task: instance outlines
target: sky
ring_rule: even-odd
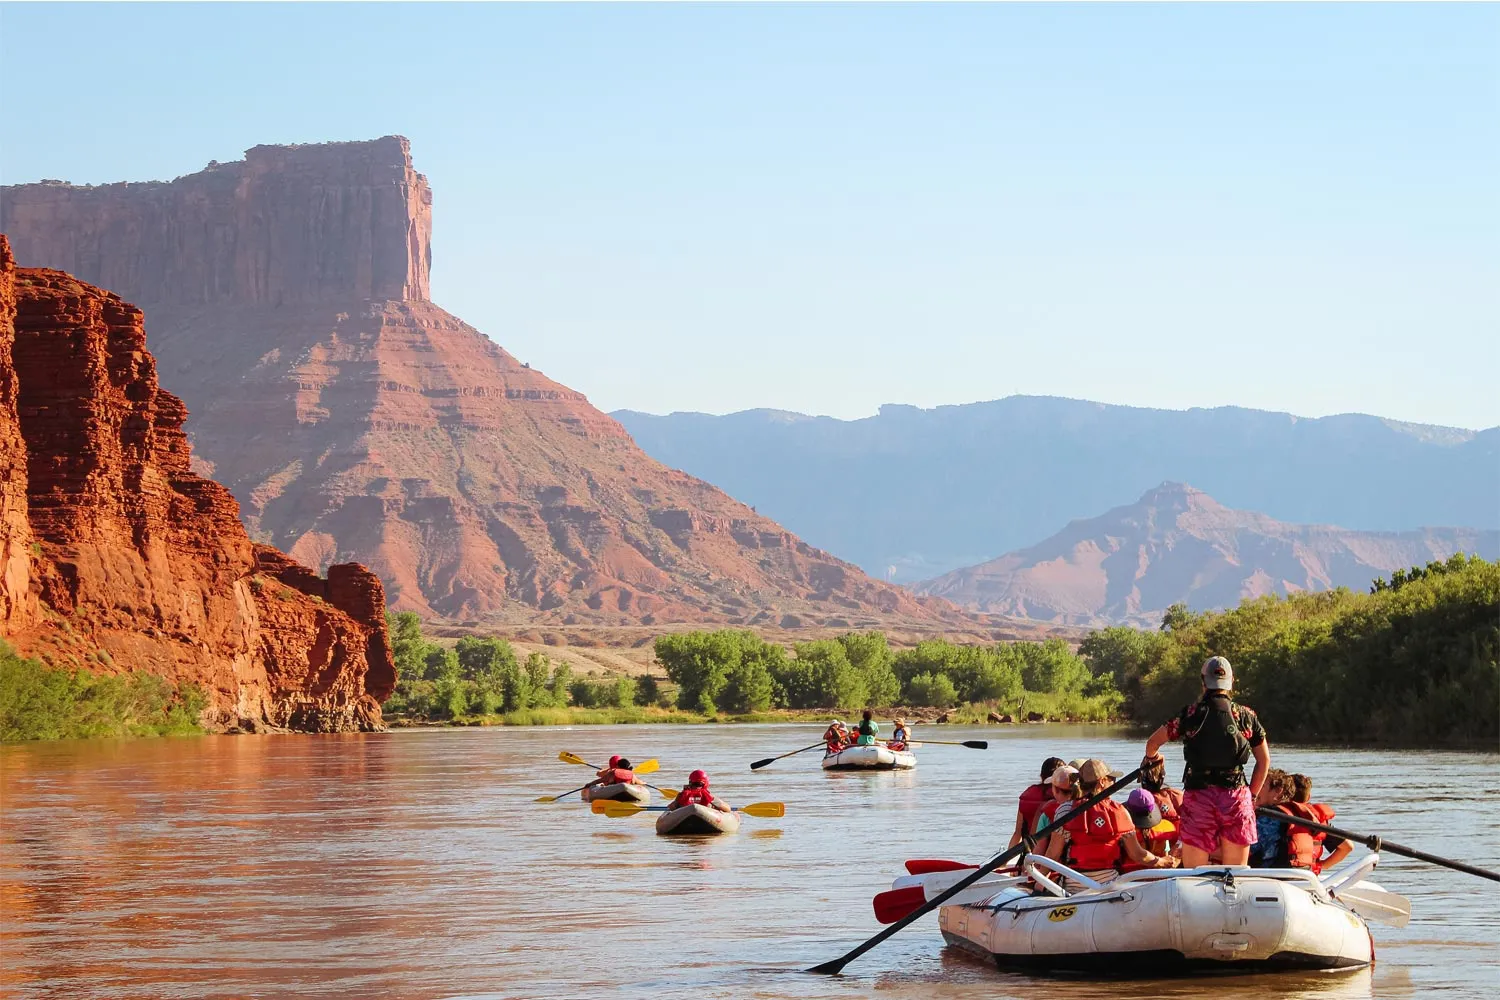
[[[604,409],[730,411],[765,406],[854,419],[889,401],[930,407],[1028,393],[1170,408],[1232,404],[1317,416],[1348,411],[1477,429],[1500,422],[1500,7],[1489,5],[435,5],[214,4],[0,6],[0,181],[171,179],[260,144],[406,136],[434,191],[433,299]]]

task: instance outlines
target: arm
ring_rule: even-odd
[[[1141,845],[1134,831],[1121,836],[1121,844],[1127,857],[1135,863],[1155,867],[1173,867],[1171,857],[1161,857],[1154,854]]]
[[[1148,758],[1155,758],[1160,756],[1160,748],[1166,743],[1170,741],[1169,724],[1163,724],[1148,738],[1145,755]]]
[[[1351,853],[1353,846],[1349,841],[1343,840],[1335,847],[1330,855],[1321,861],[1322,868],[1331,868],[1339,864]]]
[[[1252,748],[1255,764],[1250,783],[1250,791],[1252,798],[1258,797],[1267,778],[1270,767],[1270,756],[1268,740],[1264,739],[1260,743]]]
[[[1014,830],[1010,839],[1007,849],[1013,848],[1020,843],[1024,832],[1024,817],[1019,807],[1016,814],[1016,820]]]

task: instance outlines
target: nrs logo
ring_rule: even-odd
[[[1052,909],[1048,915],[1048,920],[1052,922],[1060,922],[1065,921],[1075,914],[1077,906],[1066,906]]]

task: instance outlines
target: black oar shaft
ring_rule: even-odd
[[[1500,882],[1500,873],[1477,867],[1405,846],[1375,835],[1360,834],[1292,815],[1270,807],[1259,807],[1256,814],[1288,824],[1307,827],[1363,845],[1373,851],[1385,851]]]
[[[751,769],[754,770],[764,767],[778,760],[794,755],[809,751],[825,745],[824,741],[819,741],[818,743],[784,754],[775,757],[759,760],[751,764]]]
[[[1027,850],[1026,841],[1002,853],[911,913],[881,931],[840,958],[807,970],[812,973],[827,974],[838,974],[846,965],[973,884]],[[1134,782],[1142,770],[1137,768],[1114,784],[1075,804],[1065,820],[1080,815],[1087,809],[1103,801],[1122,788]]]

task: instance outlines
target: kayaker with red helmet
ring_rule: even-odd
[[[1165,742],[1182,740],[1186,764],[1183,801],[1178,822],[1183,867],[1205,866],[1213,854],[1225,865],[1246,866],[1250,849],[1257,839],[1254,803],[1271,769],[1267,736],[1255,712],[1232,701],[1234,676],[1228,659],[1215,655],[1206,661],[1201,670],[1203,696],[1153,733],[1148,741],[1143,767],[1154,766]],[[1253,757],[1256,765],[1247,783],[1243,767]]]
[[[698,769],[691,772],[686,783],[671,804],[670,808],[675,809],[694,804],[705,806],[723,812],[731,812],[732,808],[723,800],[715,797],[709,790],[709,777],[703,770]]]
[[[612,755],[607,766],[596,772],[597,778],[586,787],[592,788],[598,786],[621,784],[644,784],[634,774],[631,763],[627,758],[619,755]]]

